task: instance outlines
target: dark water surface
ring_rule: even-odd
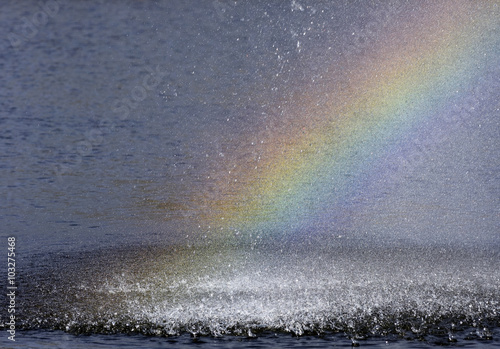
[[[369,131],[356,139],[359,129],[372,130],[368,119],[352,127],[341,124],[329,139],[302,117],[333,100],[350,108],[350,96],[362,93],[364,86],[357,80],[371,71],[396,55],[384,33],[400,27],[406,41],[423,36],[410,25],[433,3],[325,1],[45,1],[4,2],[0,6],[0,213],[1,259],[7,269],[7,237],[15,237],[15,278],[16,342],[9,340],[8,278],[1,275],[0,344],[1,348],[47,348],[338,347],[361,346],[399,348],[423,348],[437,345],[475,348],[500,347],[500,185],[499,44],[488,35],[478,35],[479,51],[486,58],[457,79],[456,95],[440,96],[449,86],[443,82],[425,99],[415,77],[405,85],[416,91],[402,103],[409,110],[429,109],[429,118],[406,128],[384,123],[378,130],[387,142],[372,141]],[[339,166],[285,167],[309,126],[311,138],[328,142],[333,138],[353,140],[337,159]],[[256,209],[251,204],[268,193],[255,184],[267,179],[288,185],[299,194],[281,194]],[[284,161],[268,162],[255,178],[240,170],[240,188],[229,174],[238,167],[252,170],[260,155],[279,158]],[[460,28],[476,9],[460,1],[449,5],[461,9],[450,22]],[[465,49],[460,58],[442,64],[451,69],[476,57]],[[246,214],[249,222],[272,228],[249,230],[236,228]],[[428,51],[460,46],[466,36]],[[492,16],[490,32],[498,34],[500,16]],[[487,14],[499,13],[498,4],[488,3]],[[366,98],[359,104],[369,109],[375,102]],[[237,217],[227,225],[217,222],[229,216]],[[314,189],[300,197],[301,189],[310,186]],[[321,109],[312,119],[326,117]],[[342,177],[342,184],[327,182]],[[272,217],[287,218],[276,223]]]
[[[30,348],[90,348],[189,348],[196,347],[231,348],[267,348],[271,347],[284,348],[310,348],[341,347],[346,348],[353,346],[353,342],[348,336],[337,334],[325,334],[321,336],[310,336],[296,337],[288,335],[272,333],[263,334],[253,337],[226,337],[216,338],[206,337],[200,338],[184,335],[169,338],[153,337],[146,337],[141,335],[119,336],[100,335],[84,336],[76,336],[59,331],[31,331],[22,333],[23,340],[30,343]],[[495,347],[499,345],[498,341],[483,338],[472,329],[465,332],[460,342],[450,342],[438,337],[431,337],[428,342],[417,339],[408,340],[394,335],[372,338],[368,340],[356,340],[354,346],[377,348],[426,348],[440,346],[448,346],[462,348],[484,348]],[[7,343],[5,349],[20,347]],[[497,338],[499,333],[495,330],[494,334]]]

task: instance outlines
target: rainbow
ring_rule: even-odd
[[[498,64],[500,5],[494,2],[440,1],[424,3],[417,11],[402,12],[392,19],[391,24],[376,29],[376,37],[361,52],[351,56],[340,66],[325,67],[324,83],[305,87],[300,95],[295,95],[286,106],[274,106],[274,113],[269,109],[268,121],[252,134],[237,140],[232,152],[218,163],[218,171],[207,177],[206,182],[208,190],[201,199],[206,209],[199,219],[200,226],[214,236],[227,238],[238,235],[245,235],[252,238],[287,234],[294,231],[310,231],[329,224],[333,211],[355,193],[363,190],[363,186],[381,173],[373,173],[375,166],[396,151],[395,147],[416,132],[426,132],[441,113],[459,103],[475,82],[492,64]]]

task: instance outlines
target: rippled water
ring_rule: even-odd
[[[498,112],[498,65],[484,72],[467,101],[468,120],[450,120],[443,134],[410,143],[419,153],[389,177],[363,182],[368,173],[358,175],[361,191],[348,194],[327,219],[319,214],[316,225],[268,236],[218,235],[201,227],[198,219],[207,212],[203,199],[219,189],[207,184],[206,176],[217,174],[222,161],[244,161],[253,155],[237,141],[258,133],[273,115],[282,115],[308,87],[307,99],[322,100],[329,84],[329,71],[362,54],[358,46],[368,22],[375,20],[381,31],[392,23],[411,16],[413,5],[402,2],[388,3],[317,2],[131,1],[120,2],[25,1],[0,4],[0,30],[7,35],[0,42],[0,219],[2,241],[8,236],[16,236],[16,342],[8,341],[6,305],[0,311],[0,345],[5,348],[232,347],[290,347],[361,346],[406,348],[448,345],[463,347],[491,347],[500,345],[499,135]],[[1,304],[7,304],[6,292],[2,292]],[[396,148],[404,155],[403,140]]]

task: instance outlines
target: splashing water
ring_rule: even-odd
[[[112,255],[86,255],[84,260],[94,260],[93,264],[52,270],[55,274],[47,279],[25,284],[27,290],[24,327],[29,328],[54,328],[77,333],[137,333],[166,336],[190,333],[194,336],[205,335],[218,336],[227,335],[250,336],[268,331],[291,333],[298,336],[334,332],[346,333],[355,338],[393,334],[414,338],[424,338],[429,335],[456,336],[472,325],[477,330],[478,336],[488,336],[488,327],[499,325],[500,298],[500,262],[496,253],[487,249],[481,252],[464,249],[389,247],[368,250],[349,245],[339,248],[280,249],[272,248],[239,249],[219,251],[195,248],[181,250],[151,248],[139,251],[117,251]],[[467,258],[473,252],[474,259]]]

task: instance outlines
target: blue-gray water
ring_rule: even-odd
[[[231,2],[219,1],[94,1],[22,1],[0,4],[0,204],[1,248],[7,270],[7,237],[16,237],[16,342],[8,340],[7,276],[2,276],[2,308],[0,312],[0,345],[7,348],[248,347],[342,347],[354,345],[399,348],[418,348],[436,345],[481,347],[500,346],[500,229],[499,204],[500,135],[498,107],[471,114],[482,128],[465,123],[452,129],[455,142],[423,151],[422,157],[435,159],[434,165],[413,160],[394,187],[382,187],[375,196],[364,198],[361,210],[353,204],[349,223],[339,227],[334,244],[318,244],[318,239],[209,247],[189,239],[198,210],[191,194],[204,189],[201,179],[227,149],[226,140],[252,131],[264,105],[274,105],[327,65],[335,65],[338,56],[324,54],[329,46],[337,52],[349,49],[352,31],[363,26],[375,7],[390,17],[390,6],[378,3],[282,1]],[[498,68],[487,80],[495,98],[500,93]],[[444,195],[434,195],[445,183],[452,183]],[[306,36],[299,51],[296,36]],[[436,171],[436,162],[447,170]]]

